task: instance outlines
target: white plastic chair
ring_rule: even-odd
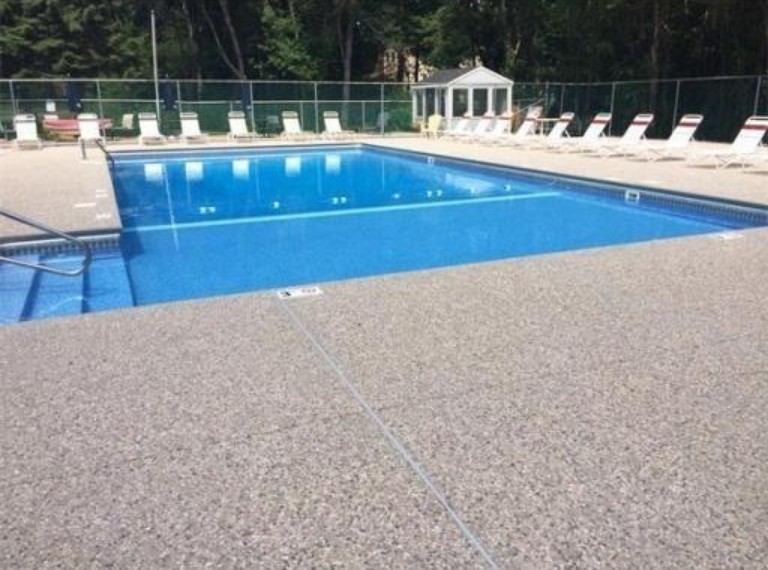
[[[249,131],[244,111],[230,111],[228,114],[229,132],[227,135],[227,139],[231,141],[251,140],[257,135],[254,133]]]
[[[498,143],[510,140],[514,135],[510,135],[511,123],[511,118],[509,114],[498,117],[492,128],[485,132],[478,134],[473,138],[476,142],[487,143]]]
[[[529,108],[524,120],[515,132],[507,135],[497,142],[504,144],[509,144],[514,146],[525,145],[532,140],[536,130],[537,121],[544,109],[539,106]]]
[[[294,111],[283,111],[282,113],[283,131],[281,136],[288,138],[301,138],[307,136],[304,132],[301,127],[298,113]]]
[[[155,143],[164,144],[166,141],[166,137],[159,132],[158,121],[155,113],[139,113],[138,117],[140,133],[138,138],[138,142],[141,146],[147,143]]]
[[[701,114],[687,114],[682,117],[668,139],[664,140],[645,140],[629,153],[647,161],[654,161],[666,158],[680,157],[684,157],[685,153],[690,147],[690,143],[694,140],[694,136],[704,118]]]
[[[79,133],[79,140],[86,143],[104,139],[101,133],[99,119],[97,115],[92,113],[81,113],[77,118]]]
[[[690,153],[687,161],[691,163],[702,160],[712,159],[717,168],[725,167],[735,163],[740,163],[743,169],[749,163],[764,159],[759,148],[768,129],[768,116],[751,116],[746,121],[733,143],[723,150],[703,150]]]
[[[599,141],[612,117],[611,113],[604,112],[599,113],[595,116],[587,129],[581,137],[559,138],[546,142],[545,148],[555,150],[562,150],[566,151],[573,150],[579,150],[583,146],[588,146]]]
[[[453,138],[467,134],[470,126],[470,119],[467,117],[461,117],[457,123],[450,128],[445,130],[441,134],[442,136],[448,138]]]
[[[467,141],[472,140],[488,131],[494,126],[495,116],[486,114],[477,122],[474,128],[463,134],[456,135],[459,140]]]
[[[645,134],[655,118],[652,113],[639,113],[632,121],[620,139],[603,139],[582,146],[582,150],[591,150],[596,151],[599,155],[604,157],[611,156],[619,156],[628,154],[638,147],[645,138]]]
[[[181,138],[185,143],[196,142],[207,142],[209,134],[201,132],[197,113],[193,112],[181,112],[180,115],[181,130],[182,129]]]
[[[526,144],[525,148],[532,148],[550,145],[555,145],[568,136],[567,130],[576,115],[572,112],[567,112],[562,114],[554,124],[548,134],[543,139],[534,137],[529,137],[528,145]]]
[[[36,119],[34,115],[30,114],[21,114],[15,116],[13,120],[16,136],[14,143],[18,148],[33,146],[37,148],[42,148],[42,142],[38,135]]]
[[[354,136],[356,133],[342,128],[338,112],[334,111],[323,111],[324,130],[322,134],[323,138],[336,139]]]

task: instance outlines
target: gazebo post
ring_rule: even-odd
[[[512,89],[513,89],[512,85],[511,85],[506,88],[506,104],[507,110],[506,108],[507,113],[512,113]]]
[[[487,94],[486,99],[486,113],[488,114],[492,113],[495,114],[493,95],[493,87],[487,87],[486,90]]]
[[[439,114],[439,94],[440,88],[436,87],[434,90],[434,112],[435,114]]]
[[[446,124],[448,128],[452,127],[453,111],[453,93],[454,89],[452,87],[448,87],[446,91],[445,108],[446,106],[445,112]]]

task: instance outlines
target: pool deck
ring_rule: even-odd
[[[768,554],[768,228],[729,234],[698,236],[325,284],[320,296],[281,300],[272,293],[247,294],[0,327],[0,567],[155,567],[662,568],[766,568]],[[768,204],[768,172],[691,168],[674,161],[654,164],[388,137],[375,143],[591,177],[601,177]],[[73,147],[0,154],[1,172],[18,169],[16,189],[24,191],[25,170],[60,164],[56,179],[75,178],[91,167],[72,159]],[[35,213],[70,227],[94,222],[81,212],[44,210],[31,201]],[[27,199],[6,193],[0,197],[8,208]],[[76,193],[86,185],[67,180]],[[106,197],[102,212],[115,211]]]

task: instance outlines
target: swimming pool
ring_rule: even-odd
[[[618,186],[359,145],[339,146],[114,153],[112,178],[124,228],[118,249],[98,251],[90,272],[81,281],[40,274],[30,279],[27,269],[0,267],[0,286],[5,293],[0,317],[4,322],[308,284],[548,253],[766,225],[766,210]],[[37,260],[67,265],[67,255],[42,256]]]

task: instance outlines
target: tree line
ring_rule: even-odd
[[[444,68],[479,62],[519,81],[595,81],[704,76],[768,74],[768,0],[65,0],[0,0],[0,78],[35,77],[151,77],[150,10],[156,12],[159,67],[163,76],[200,79],[409,80],[424,66]]]

